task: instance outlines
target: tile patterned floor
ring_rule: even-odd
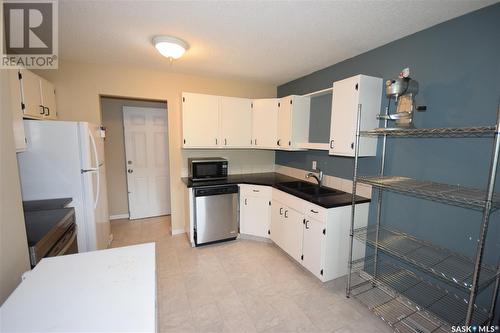
[[[156,242],[157,258],[159,321],[160,332],[343,332],[393,332],[390,328],[355,300],[346,299],[344,295],[344,280],[338,280],[324,284],[302,268],[273,244],[248,240],[240,240],[199,248],[191,248],[185,235],[170,236],[170,216],[135,221],[117,220],[112,222],[113,247],[123,246],[152,241]]]

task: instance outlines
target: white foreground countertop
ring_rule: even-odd
[[[22,282],[0,308],[0,332],[156,332],[156,284],[155,261],[155,243],[138,245],[43,259],[32,271],[26,274]]]

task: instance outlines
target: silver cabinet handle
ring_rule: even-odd
[[[247,205],[247,198],[244,199],[244,204]]]
[[[133,172],[133,169],[129,169],[126,171],[130,174],[134,173]]]
[[[284,215],[283,214],[282,212],[283,208],[280,208],[280,215]]]
[[[285,210],[284,214],[285,218],[288,218],[288,214],[287,216],[288,210]]]
[[[215,142],[217,146],[218,143],[218,139],[216,137]]]
[[[334,142],[333,138],[330,142],[330,148],[333,149],[334,147],[333,148],[334,144]]]
[[[312,209],[310,211],[313,213],[317,214],[319,212]]]
[[[278,139],[277,141],[277,145],[280,146],[281,146],[281,139]]]
[[[253,192],[260,192],[260,190],[253,189]]]
[[[225,137],[224,142],[224,144],[227,145],[227,139]]]
[[[309,229],[309,222],[311,221],[307,220],[305,222],[305,228],[308,229]]]

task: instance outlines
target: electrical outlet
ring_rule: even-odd
[[[312,161],[312,169],[315,170],[317,169],[317,161],[313,160],[315,161]]]

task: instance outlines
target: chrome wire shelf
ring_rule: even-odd
[[[414,128],[410,129],[394,128],[378,128],[366,131],[360,131],[360,136],[376,136],[385,135],[395,137],[480,137],[491,136],[495,134],[496,128],[495,126],[488,126],[484,127],[469,127],[447,128]]]
[[[472,259],[452,251],[437,246],[404,233],[386,228],[380,227],[378,241],[378,249],[391,256],[401,260],[422,271],[457,288],[467,291],[471,290],[474,268],[474,263]],[[364,242],[373,247],[376,245],[376,226],[364,227],[354,230],[354,237],[358,240]],[[481,269],[480,280],[478,286],[478,292],[482,290],[494,282],[498,274],[495,268],[487,265],[482,265]]]
[[[426,281],[412,272],[388,262],[379,260],[377,264],[377,278],[373,279],[374,259],[363,258],[353,262],[353,278],[352,295],[397,331],[402,333],[411,332],[451,332],[449,325],[464,325],[468,305],[466,300]],[[478,323],[484,323],[488,321],[488,313],[484,308],[475,307],[474,321]]]
[[[480,189],[456,185],[452,185],[428,181],[421,181],[406,177],[396,176],[383,176],[365,177],[359,176],[357,180],[361,183],[367,184],[380,189],[409,195],[420,198],[439,202],[456,206],[479,210],[483,210],[486,204],[486,192]],[[492,212],[500,207],[500,194],[494,193],[492,200]]]

